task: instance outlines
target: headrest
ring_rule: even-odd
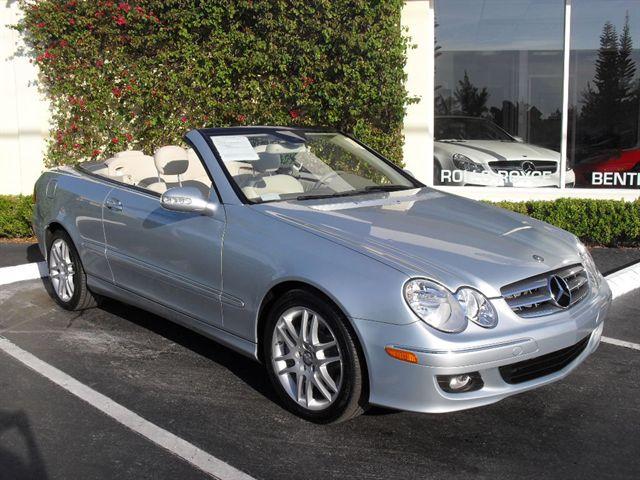
[[[171,146],[164,146],[156,150],[154,156],[154,162],[159,173],[159,174],[170,175],[182,175],[188,170],[189,162],[187,152],[185,149],[179,146],[169,145]]]
[[[266,151],[258,153],[259,160],[250,162],[256,171],[264,172],[269,171],[275,171],[279,169],[281,164],[281,158],[280,153],[274,153]]]

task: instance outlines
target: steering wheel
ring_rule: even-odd
[[[310,189],[310,191],[317,190],[323,186],[328,186],[329,180],[335,177],[339,177],[339,176],[338,172],[334,171],[332,171],[328,173],[319,178]]]

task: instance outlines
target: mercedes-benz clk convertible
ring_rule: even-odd
[[[283,404],[294,413],[318,424],[348,420],[372,405],[417,412],[448,412],[485,405],[564,378],[597,348],[611,299],[610,290],[585,247],[570,233],[523,216],[425,187],[410,175],[352,137],[332,130],[274,127],[241,127],[192,130],[185,136],[185,145],[160,146],[151,157],[140,151],[123,151],[104,161],[46,171],[36,183],[34,228],[48,263],[52,297],[65,309],[78,310],[95,306],[102,297],[109,297],[152,311],[261,362]]]

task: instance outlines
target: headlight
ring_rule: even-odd
[[[588,278],[592,285],[599,289],[602,278],[602,276],[597,267],[590,253],[586,247],[579,240],[577,244],[580,257],[583,265],[587,273]]]
[[[415,314],[426,323],[439,330],[449,333],[459,333],[466,329],[469,320],[484,328],[492,328],[496,326],[498,321],[498,316],[491,302],[481,293],[471,288],[463,287],[454,295],[444,287],[434,282],[424,279],[415,279],[406,283],[404,289],[404,295],[408,304]]]
[[[470,288],[462,288],[457,292],[456,297],[462,307],[467,319],[484,328],[492,328],[496,326],[498,319],[496,311],[490,301],[483,295],[479,292]]]
[[[452,160],[456,167],[462,170],[479,173],[483,172],[485,169],[482,165],[474,161],[468,157],[462,154],[456,153],[452,155]]]
[[[439,330],[450,333],[457,333],[463,331],[467,325],[467,320],[461,305],[458,301],[446,288],[433,282],[423,279],[414,279],[406,283],[404,289],[404,297],[413,312],[426,323]]]

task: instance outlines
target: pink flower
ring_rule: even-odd
[[[68,41],[64,39],[62,39],[61,41],[60,39],[59,46],[62,48],[64,48],[68,46]]]
[[[39,28],[44,28],[46,25],[46,23],[44,22],[40,22],[35,25]]]
[[[70,18],[69,20],[69,24],[71,25],[75,25],[76,24],[76,20],[74,18]]]
[[[117,98],[119,98],[122,94],[122,89],[121,89],[118,87],[114,87],[112,90],[113,95]]]
[[[289,111],[289,115],[290,115],[292,119],[296,119],[296,118],[300,117],[300,111],[296,109],[293,109]]]
[[[112,143],[114,144],[118,144],[119,142],[119,141],[118,137],[113,137],[111,140]]]
[[[118,9],[119,9],[125,12],[129,12],[132,8],[128,3],[122,2],[118,5]]]
[[[123,15],[118,15],[116,19],[116,24],[120,26],[123,26],[127,24],[127,21]]]
[[[187,121],[187,117],[183,115],[180,119],[180,120],[182,123],[186,123]]]
[[[126,133],[125,136],[127,140],[127,141],[131,142],[133,140],[133,136],[129,133]]]
[[[246,115],[242,114],[240,114],[236,116],[237,121],[241,123],[245,122],[246,118],[247,118]]]
[[[101,152],[102,151],[98,149],[94,149],[92,153],[92,157],[94,157],[98,156]]]
[[[99,67],[99,68],[104,66],[104,61],[100,59],[96,61],[96,66]]]

